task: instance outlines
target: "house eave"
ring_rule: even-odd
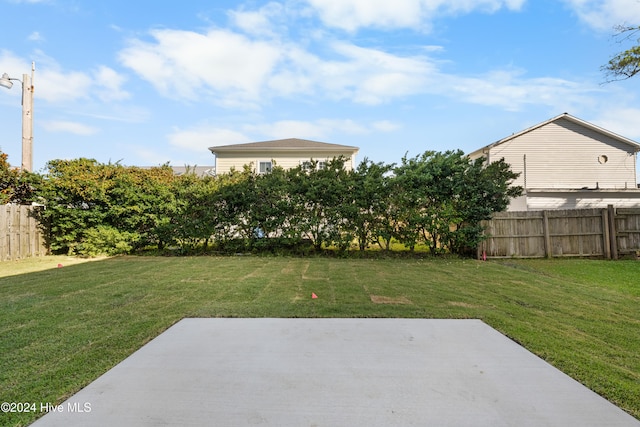
[[[529,188],[525,191],[530,194],[541,193],[578,193],[601,194],[623,193],[626,194],[640,194],[640,188],[614,189],[594,189],[589,188],[581,189],[573,189],[551,188],[537,188],[533,189]]]

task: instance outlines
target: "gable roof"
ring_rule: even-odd
[[[295,138],[284,139],[249,143],[209,147],[209,150],[214,154],[218,153],[237,152],[280,151],[329,151],[349,151],[355,153],[360,149],[358,147],[335,144],[321,142]]]
[[[573,116],[565,112],[564,113],[538,124],[516,133],[476,150],[469,155],[472,155],[490,149],[542,127],[550,123],[563,119],[570,121],[591,130],[621,142],[630,146],[634,149],[634,153],[640,151],[640,144],[628,138],[622,136],[615,133]]]

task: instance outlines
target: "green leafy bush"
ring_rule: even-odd
[[[102,255],[118,255],[130,253],[134,248],[135,243],[140,240],[140,236],[136,233],[121,231],[113,227],[101,225],[90,229],[85,232],[83,241],[76,246],[74,251],[76,255],[91,257]]]
[[[502,159],[485,165],[484,159],[472,160],[459,151],[428,151],[413,158],[403,157],[400,165],[386,165],[365,160],[354,170],[345,169],[347,159],[339,157],[321,163],[313,160],[288,171],[276,165],[268,174],[255,175],[249,165],[242,170],[214,177],[200,177],[192,173],[176,176],[168,165],[146,169],[115,164],[102,164],[92,159],[56,160],[49,162],[47,174],[38,183],[37,200],[46,206],[39,215],[52,252],[87,255],[128,253],[143,248],[179,248],[181,253],[187,254],[210,251],[275,253],[299,250],[321,252],[329,247],[343,253],[356,247],[362,252],[374,243],[387,252],[392,250],[391,242],[395,240],[411,251],[426,246],[432,254],[463,254],[474,248],[483,237],[481,221],[506,208],[510,198],[520,195],[522,188],[510,186],[517,176]]]

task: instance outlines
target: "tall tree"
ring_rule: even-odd
[[[637,37],[640,33],[640,26],[618,26],[616,37],[620,43],[634,41],[635,45],[613,56],[606,65],[600,67],[605,73],[607,81],[625,80],[634,76],[640,72],[640,38]]]
[[[389,175],[394,165],[386,165],[382,163],[375,163],[365,158],[356,169],[349,173],[349,187],[346,194],[349,198],[349,202],[341,205],[345,224],[355,235],[360,250],[364,251],[370,243],[380,243],[380,239],[385,230],[382,224],[389,205],[391,190]]]
[[[459,253],[478,243],[482,233],[480,221],[489,218],[491,213],[506,209],[510,198],[518,196],[523,189],[511,185],[518,175],[511,171],[509,165],[502,160],[485,165],[483,159],[472,161],[461,150],[443,152],[427,151],[421,155],[411,158],[403,157],[401,165],[395,168],[393,203],[397,203],[398,210],[396,238],[412,250],[419,241],[424,242],[433,254],[447,251]]]
[[[329,160],[321,165],[318,161],[312,160],[307,164],[291,169],[287,172],[292,210],[291,210],[293,226],[301,235],[310,240],[316,250],[320,250],[323,245],[335,244],[341,249],[347,248],[353,238],[345,228],[343,218],[345,206],[348,200],[349,174],[345,169],[346,160],[343,156]]]

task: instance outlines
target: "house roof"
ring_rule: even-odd
[[[349,151],[355,153],[359,151],[358,147],[335,144],[321,142],[295,138],[284,139],[249,143],[209,147],[209,150],[214,154],[218,153],[237,152],[277,151]]]
[[[511,135],[474,151],[470,155],[487,150],[521,136],[532,131],[542,127],[550,123],[563,119],[567,120],[606,136],[631,146],[634,150],[636,152],[640,151],[640,144],[632,140],[600,127],[586,121],[582,120],[567,113],[563,113],[548,120]]]
[[[191,166],[185,165],[187,166],[171,166],[173,170],[175,175],[184,175],[188,173],[191,173],[201,177],[208,176],[215,176],[215,166]]]

